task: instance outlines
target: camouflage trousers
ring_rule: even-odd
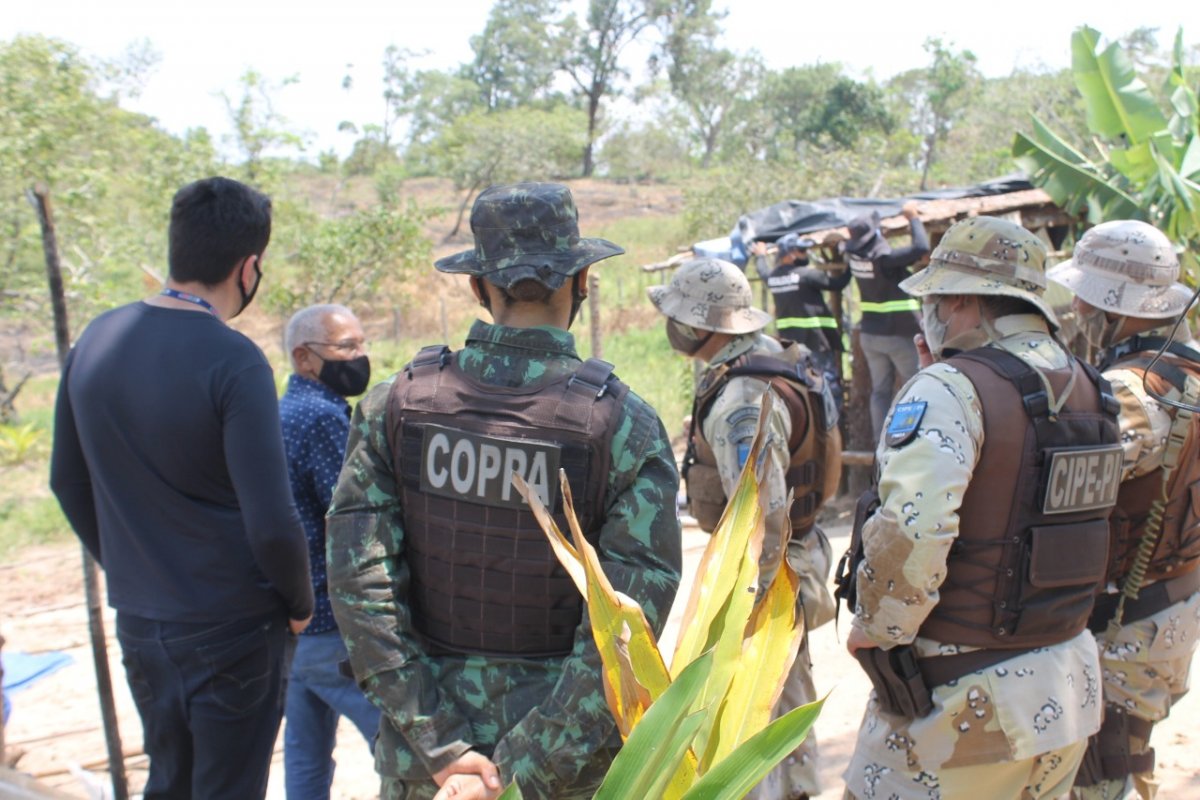
[[[1165,720],[1174,704],[1188,692],[1192,660],[1200,634],[1200,592],[1145,619],[1126,623],[1113,635],[1106,632],[1097,636],[1101,659],[1105,700],[1126,710],[1133,716],[1153,722]],[[1124,779],[1106,780],[1092,786],[1075,788],[1072,796],[1078,800],[1122,800],[1128,796],[1151,800],[1156,796],[1158,785],[1152,770],[1128,776]],[[1130,754],[1141,754],[1150,750],[1150,742],[1130,736]]]
[[[1061,797],[1069,791],[1086,748],[1086,740],[1027,759],[914,773],[888,768],[881,769],[867,780],[867,791],[858,796],[847,790],[844,796],[845,800],[953,800],[959,798],[986,797],[990,800],[1037,800]]]

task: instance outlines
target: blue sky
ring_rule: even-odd
[[[423,64],[448,68],[471,57],[468,38],[482,29],[492,0],[389,0],[340,0],[336,2],[266,0],[40,0],[9,3],[0,18],[0,40],[22,33],[40,33],[65,39],[92,56],[115,57],[134,41],[147,39],[162,57],[141,97],[127,105],[156,117],[165,128],[177,132],[202,124],[219,137],[228,131],[221,91],[236,96],[238,77],[250,66],[275,81],[294,75],[299,81],[278,93],[277,108],[294,127],[312,134],[312,152],[334,147],[345,153],[354,137],[336,132],[339,121],[372,122],[382,117],[380,62],[388,44],[431,52]],[[1159,43],[1169,43],[1181,24],[1188,42],[1200,42],[1200,2],[1168,2],[1131,10],[1129,3],[1015,0],[1002,4],[972,4],[942,0],[915,2],[810,3],[782,0],[725,0],[727,45],[742,51],[757,49],[772,68],[816,62],[841,62],[855,75],[883,78],[928,62],[921,43],[934,35],[974,52],[985,75],[1005,75],[1017,67],[1068,66],[1070,32],[1085,22],[1110,37],[1122,34],[1136,24],[1159,28]],[[352,91],[342,89],[342,78],[349,73],[355,79]],[[580,10],[586,0],[570,0]]]

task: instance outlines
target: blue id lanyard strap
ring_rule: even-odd
[[[219,316],[214,306],[204,299],[196,295],[167,287],[160,292],[160,295],[191,303],[202,307],[215,316]]]

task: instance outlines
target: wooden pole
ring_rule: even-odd
[[[602,344],[603,334],[601,322],[600,284],[598,275],[592,274],[589,278],[588,306],[589,310],[592,358],[602,358]]]
[[[109,771],[112,780],[114,800],[129,800],[121,742],[110,673],[100,595],[98,568],[89,551],[81,545],[85,592],[94,665],[107,746]],[[56,345],[60,369],[64,366],[70,346],[70,340],[65,293],[48,188],[43,184],[26,191],[26,196],[38,217],[42,232],[43,247],[54,318]]]

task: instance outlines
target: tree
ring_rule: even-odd
[[[594,147],[598,136],[602,100],[618,93],[617,81],[629,75],[619,62],[624,49],[652,24],[661,12],[660,0],[589,0],[586,27],[580,25],[574,12],[566,19],[564,26],[572,46],[561,67],[575,84],[586,113],[586,137],[583,149],[582,173],[586,178],[594,172]]]
[[[73,46],[45,37],[26,36],[0,43],[0,147],[0,228],[5,234],[0,250],[0,308],[28,320],[41,318],[47,302],[41,245],[36,221],[24,199],[25,190],[38,183],[46,185],[52,197],[70,313],[82,317],[143,292],[143,269],[161,272],[163,213],[174,191],[185,181],[217,171],[213,142],[203,129],[192,130],[180,139],[165,133],[148,117],[123,110],[116,103],[117,93],[140,81],[136,62],[107,63],[84,58]],[[116,75],[118,84],[105,84]]]
[[[731,110],[740,98],[753,92],[752,88],[762,73],[762,64],[757,55],[739,56],[732,51],[718,45],[719,23],[726,13],[711,11],[711,0],[685,0],[666,10],[660,18],[663,30],[662,55],[667,64],[667,71],[672,93],[687,112],[691,132],[700,147],[701,167],[709,167]]]
[[[1034,117],[1032,134],[1017,133],[1012,154],[1057,203],[1071,213],[1084,214],[1090,224],[1115,219],[1141,219],[1159,228],[1172,240],[1184,246],[1183,260],[1195,277],[1200,239],[1200,105],[1186,71],[1182,30],[1177,33],[1165,90],[1170,102],[1167,114],[1158,106],[1148,86],[1136,75],[1131,60],[1118,42],[1100,50],[1100,33],[1084,26],[1072,35],[1072,73],[1087,110],[1087,126],[1095,141],[1091,157]]]
[[[577,110],[561,106],[552,110],[520,109],[493,112],[475,111],[450,123],[428,147],[425,155],[436,174],[452,178],[456,188],[464,192],[455,224],[446,239],[456,236],[466,209],[477,192],[494,183],[560,178],[571,171],[582,144],[582,121]]]
[[[406,207],[396,208],[379,205],[341,217],[314,221],[300,233],[285,267],[271,285],[266,298],[270,307],[287,314],[307,305],[336,302],[346,304],[377,297],[384,288],[397,289],[403,284],[404,278],[427,265],[432,245],[422,229],[428,214],[410,202]]]
[[[482,106],[492,111],[530,105],[552,105],[563,100],[553,89],[554,78],[565,58],[570,44],[560,14],[562,0],[496,0],[490,11],[484,30],[469,40],[475,58],[460,69],[460,76],[476,84]]]
[[[909,107],[911,125],[923,137],[920,159],[921,189],[927,188],[931,170],[939,156],[938,150],[977,93],[980,79],[974,54],[967,50],[957,52],[939,38],[929,38],[923,45],[933,60],[927,68],[904,73],[892,81],[891,85],[899,90]]]
[[[226,93],[222,94],[233,130],[232,140],[242,154],[246,179],[253,184],[263,179],[264,158],[271,150],[286,149],[304,150],[304,140],[301,135],[289,129],[287,120],[274,109],[274,97],[276,93],[298,82],[298,78],[293,76],[276,83],[271,82],[259,72],[249,68],[240,78],[241,96],[235,100]]]

